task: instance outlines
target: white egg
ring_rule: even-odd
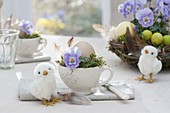
[[[82,54],[81,56],[84,57],[90,57],[91,54],[95,54],[95,51],[91,44],[88,44],[90,43],[83,41],[81,41],[77,43],[73,46],[75,46],[79,48],[81,50]]]
[[[124,21],[120,23],[117,27],[117,36],[121,36],[125,34],[126,34],[127,27],[129,27],[129,28],[131,35],[134,35],[134,29],[135,25],[132,23],[128,21]]]

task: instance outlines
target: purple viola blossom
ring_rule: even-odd
[[[124,15],[124,9],[123,11],[124,7],[124,4],[120,4],[118,7],[118,12]]]
[[[147,4],[147,0],[135,0],[138,2],[136,3],[141,3],[142,5],[146,5]]]
[[[156,2],[158,10],[159,8],[160,10],[163,6],[164,8],[164,1],[162,0],[157,0]]]
[[[45,15],[44,13],[44,18],[49,19],[53,18],[51,14],[46,13]]]
[[[156,3],[159,9],[160,8],[161,8],[167,5],[170,5],[170,0],[157,0]]]
[[[144,7],[147,3],[147,0],[137,0],[135,1],[134,2],[134,13],[135,15],[137,11],[144,8]]]
[[[158,7],[165,2],[162,0],[157,0],[156,3]]]
[[[166,4],[170,4],[170,0],[164,0],[162,1]]]
[[[30,21],[26,21],[22,20],[19,24],[19,26],[22,30],[24,32],[29,35],[33,33],[33,25]]]
[[[135,26],[134,29],[136,31],[140,30],[139,29],[138,26]]]
[[[170,17],[170,4],[166,5],[165,4],[162,8],[161,6],[161,11],[162,15],[166,17]]]
[[[118,6],[118,10],[123,16],[124,14],[125,19],[133,10],[134,6],[134,2],[130,0],[125,2],[123,3],[125,4],[121,4]]]
[[[137,11],[143,8],[143,5],[138,3],[135,3],[134,12],[135,15]]]
[[[147,28],[148,27],[153,25],[154,21],[154,15],[151,9],[149,8],[146,8],[142,9],[138,11],[137,12],[135,16],[136,16],[136,18],[142,26],[143,27]]]
[[[81,53],[81,52],[79,48],[75,47],[71,47],[69,48],[65,51],[64,55],[63,59],[64,57],[64,62],[66,66],[67,67],[71,69],[74,69],[78,67],[80,62],[79,57],[80,59]]]
[[[160,9],[156,8],[154,10],[155,15],[156,14],[158,14],[158,10]]]
[[[63,22],[64,22],[64,17],[65,13],[64,10],[60,10],[56,12],[58,13],[56,14],[59,19]]]
[[[167,18],[164,16],[163,15],[162,21],[165,22],[167,21]]]

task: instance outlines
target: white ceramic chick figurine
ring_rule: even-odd
[[[49,105],[53,105],[57,102],[56,99],[52,98],[52,94],[53,94],[56,87],[56,83],[54,73],[54,66],[52,64],[48,63],[41,63],[37,65],[34,70],[34,77],[35,77],[33,82],[30,84],[29,89],[30,93],[37,98],[41,100],[42,100],[43,104],[47,106]]]
[[[142,76],[135,79],[138,80],[145,80],[145,81],[150,83],[153,82],[153,78],[152,75],[156,75],[162,68],[162,63],[161,61],[157,59],[158,52],[156,48],[152,46],[145,46],[141,51],[141,55],[139,59],[138,66],[139,69],[142,74]],[[143,77],[145,76],[149,76],[149,79],[147,80]]]

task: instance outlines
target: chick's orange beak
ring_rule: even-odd
[[[45,75],[48,75],[48,73],[49,72],[45,71],[44,70],[43,75],[47,76]]]
[[[145,50],[145,53],[148,54],[150,52],[147,50]]]

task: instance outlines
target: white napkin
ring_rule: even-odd
[[[98,89],[100,89],[101,95],[100,93],[98,94],[95,93],[87,96],[92,100],[121,100],[121,98],[120,98],[115,94],[113,93],[115,92],[112,92],[106,88],[102,86]],[[132,85],[130,84],[119,84],[115,83],[117,84],[111,83],[112,85],[113,86],[117,89],[128,95],[129,95],[130,98],[128,99],[134,99],[135,98],[134,89]]]
[[[29,86],[32,81],[32,79],[21,79],[19,83],[18,96],[20,100],[38,100],[33,96],[32,96],[28,89]],[[100,87],[100,89],[102,93],[102,95],[96,95],[95,93],[93,94],[87,95],[88,98],[92,100],[116,100],[121,99],[117,96],[112,92],[111,92],[104,87]],[[134,94],[134,89],[132,85],[128,84],[117,84],[117,82],[110,83],[118,89],[130,96],[130,99],[134,99],[135,95]],[[57,83],[57,88],[55,92],[56,92],[56,94],[53,95],[57,97],[57,92],[64,93],[62,94],[70,93],[71,91],[65,84],[61,83]]]

